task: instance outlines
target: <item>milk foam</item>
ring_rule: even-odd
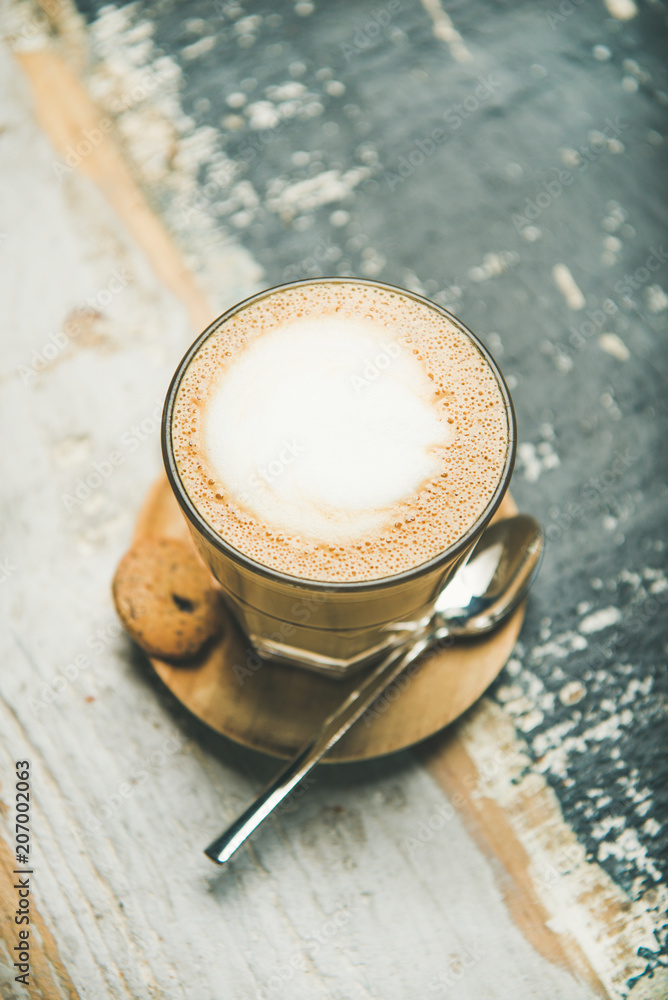
[[[174,455],[184,487],[201,514],[228,544],[260,563],[293,576],[324,581],[371,580],[399,573],[429,560],[456,542],[487,508],[503,473],[508,445],[508,417],[499,384],[485,358],[462,329],[427,304],[385,287],[324,279],[273,292],[239,309],[205,340],[185,371],[175,401],[172,429]]]
[[[301,319],[268,332],[248,347],[233,363],[210,396],[204,420],[204,441],[211,469],[236,500],[272,528],[292,532],[324,543],[349,541],[382,524],[389,508],[416,492],[438,472],[437,452],[453,438],[452,427],[432,402],[433,386],[415,356],[373,321],[322,316]]]

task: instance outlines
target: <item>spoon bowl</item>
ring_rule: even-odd
[[[543,532],[537,520],[526,514],[518,515],[491,524],[482,534],[467,562],[457,571],[452,581],[442,589],[436,602],[432,623],[433,629],[446,629],[448,634],[463,638],[483,634],[501,622],[520,601],[527,592],[539,568],[543,550]]]

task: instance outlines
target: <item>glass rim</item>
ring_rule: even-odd
[[[389,283],[369,279],[334,276],[301,279],[272,286],[245,298],[214,319],[192,343],[179,363],[170,383],[163,410],[161,428],[161,445],[166,474],[172,490],[186,518],[213,547],[236,563],[255,574],[283,584],[302,587],[317,592],[357,593],[382,589],[401,584],[428,574],[441,564],[445,566],[464,551],[484,528],[499,507],[508,486],[514,466],[517,442],[516,416],[508,387],[492,355],[473,332],[446,308],[419,294]],[[205,341],[220,329],[225,322],[250,305],[278,292],[298,286],[316,284],[352,284],[379,287],[409,298],[442,314],[473,342],[494,375],[503,399],[508,428],[508,439],[503,469],[490,500],[471,526],[450,546],[428,560],[396,574],[359,581],[326,581],[292,575],[268,566],[250,557],[225,540],[201,514],[185,487],[175,460],[171,430],[174,406],[183,378],[191,362]]]

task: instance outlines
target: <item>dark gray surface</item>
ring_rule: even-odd
[[[665,15],[658,4],[641,6],[637,17],[623,23],[608,16],[602,3],[473,3],[447,6],[473,57],[457,63],[418,0],[366,8],[352,2],[321,4],[309,16],[298,16],[292,3],[245,7],[242,16],[259,15],[252,46],[240,47],[233,5],[139,1],[136,16],[155,20],[155,43],[183,67],[185,108],[196,122],[217,128],[221,145],[263,202],[238,230],[229,221],[240,205],[217,208],[220,192],[199,199],[263,266],[267,286],[296,277],[330,273],[368,276],[414,288],[451,308],[492,350],[511,384],[523,446],[511,489],[520,507],[538,515],[547,529],[547,553],[532,599],[516,663],[500,677],[491,692],[514,715],[533,756],[533,767],[547,774],[569,823],[589,852],[633,898],[646,891],[668,866],[666,735],[666,502],[666,308],[656,285],[668,288],[668,237],[661,185],[666,170]],[[249,102],[263,100],[266,88],[293,78],[306,86],[324,107],[313,117],[285,117],[273,129],[251,129],[243,112],[226,106],[226,97],[246,88]],[[345,198],[293,215],[268,208],[278,177],[291,184],[328,170],[363,167],[369,172]],[[587,300],[584,309],[572,310],[552,277],[555,263],[566,264]],[[588,615],[617,607],[620,619],[594,632],[578,628]],[[215,32],[216,47],[195,59],[182,57],[184,47]],[[657,952],[647,954],[648,970],[665,960],[665,925],[657,927]],[[660,266],[627,282],[653,253]],[[630,354],[624,361],[617,341],[598,342],[601,333],[617,334]],[[320,154],[302,165],[291,154],[316,149]],[[328,78],[345,84],[344,94],[326,93]],[[220,124],[230,113],[239,115],[236,131]],[[100,4],[78,4],[92,21]],[[567,150],[584,150],[578,166]],[[467,118],[455,107],[467,101]],[[566,684],[582,682],[583,694]]]

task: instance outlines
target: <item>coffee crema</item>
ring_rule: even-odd
[[[292,576],[326,582],[374,580],[412,569],[438,555],[464,535],[488,506],[503,474],[509,438],[508,415],[496,376],[473,341],[439,310],[389,287],[325,279],[276,290],[240,308],[206,338],[186,369],[176,396],[172,421],[173,450],[181,480],[196,509],[224,541],[260,564]]]

